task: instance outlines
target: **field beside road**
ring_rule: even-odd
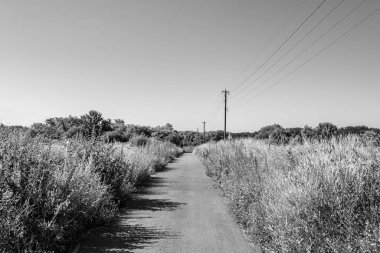
[[[261,244],[263,248],[271,252],[380,252],[380,149],[356,135],[328,140],[306,141],[302,144],[296,143],[285,145],[272,145],[267,141],[249,139],[237,141],[206,144],[195,150],[206,168],[206,172],[220,186],[229,200],[231,208],[237,220],[253,240]]]
[[[44,138],[32,138],[23,132],[0,127],[0,252],[68,252],[86,230],[112,222],[119,207],[128,206],[129,200],[136,187],[156,171],[162,169],[174,158],[181,154],[182,150],[173,144],[150,139],[142,146],[129,147],[124,145],[117,145],[94,139],[75,138],[66,140],[52,140]]]

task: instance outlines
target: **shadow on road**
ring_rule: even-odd
[[[162,229],[158,227],[148,226],[139,224],[144,219],[149,219],[150,212],[165,211],[173,211],[186,203],[181,203],[159,198],[162,193],[159,189],[168,183],[165,178],[159,177],[152,177],[144,183],[140,189],[127,204],[127,208],[123,209],[120,213],[115,225],[105,228],[100,228],[93,230],[83,243],[79,252],[133,252],[137,249],[142,249],[149,246],[162,239],[173,238],[177,238],[179,235]]]
[[[174,202],[166,199],[159,199],[141,198],[137,198],[133,200],[131,204],[129,204],[129,208],[135,210],[140,210],[159,211],[172,211],[185,203]]]
[[[152,227],[148,227],[137,225],[120,224],[116,227],[112,227],[94,232],[94,234],[90,237],[88,242],[82,247],[80,252],[133,252],[137,249],[142,249],[156,242],[161,239],[168,238],[174,238],[178,236],[169,232]],[[127,222],[129,220],[125,220],[120,223]]]
[[[127,205],[127,210],[133,211],[134,210],[138,210],[161,211],[172,211],[182,205],[187,204],[185,203],[175,202],[168,199],[159,198],[159,196],[165,194],[160,188],[165,187],[168,183],[166,178],[162,177],[152,177],[144,183],[143,183],[141,187],[138,191],[133,197]],[[157,196],[157,198],[152,198],[153,196]]]

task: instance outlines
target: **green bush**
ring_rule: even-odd
[[[207,173],[215,179],[230,201],[232,210],[237,220],[253,238],[270,252],[380,252],[380,153],[379,148],[365,144],[357,137],[351,137],[321,141],[314,141],[284,146],[270,145],[260,141],[248,140],[205,145],[195,150],[204,163]]]

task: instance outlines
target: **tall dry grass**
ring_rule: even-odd
[[[92,227],[105,224],[112,221],[119,205],[128,205],[128,199],[137,185],[156,170],[166,165],[173,157],[178,156],[181,151],[170,144],[150,140],[146,147],[124,149],[112,144],[108,144],[101,141],[78,139],[67,141],[53,141],[35,138],[28,138],[23,133],[1,128],[0,134],[0,252],[67,252],[83,231]]]
[[[208,175],[212,176],[223,190],[230,201],[232,210],[237,220],[251,237],[262,245],[263,249],[269,252],[380,252],[380,149],[365,143],[357,137],[352,136],[346,138],[334,139],[330,141],[312,142],[284,146],[270,145],[262,141],[247,140],[204,145],[195,151],[204,163]]]

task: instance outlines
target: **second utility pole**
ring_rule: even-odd
[[[205,126],[206,122],[205,121],[201,123],[203,123],[203,137],[204,141],[206,141],[205,134]]]
[[[221,92],[224,93],[224,100],[225,104],[224,113],[224,140],[226,140],[226,130],[227,114],[227,96],[229,93],[230,92],[225,89],[225,90]]]

